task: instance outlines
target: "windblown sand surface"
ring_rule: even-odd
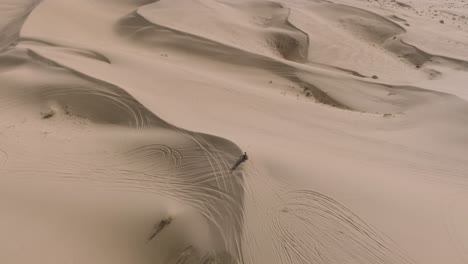
[[[0,0],[0,263],[97,264],[212,263],[287,264],[300,263],[335,264],[459,264],[468,263],[468,4],[467,0],[279,0],[275,2],[262,0]],[[229,173],[244,151],[249,159]]]

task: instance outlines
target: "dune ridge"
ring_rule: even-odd
[[[216,59],[220,61],[230,58],[230,63],[237,63],[244,66],[250,67],[263,68],[291,81],[297,85],[300,92],[306,97],[311,97],[321,103],[344,109],[375,113],[380,113],[387,111],[394,113],[402,112],[404,109],[393,110],[385,110],[380,103],[379,108],[368,108],[360,102],[357,106],[351,106],[335,97],[331,92],[336,89],[336,85],[340,85],[341,81],[334,85],[334,81],[318,82],[319,78],[305,80],[300,78],[305,72],[308,74],[318,74],[313,70],[299,70],[293,66],[277,60],[257,54],[235,49],[212,40],[198,37],[185,32],[176,31],[152,24],[134,12],[118,22],[117,31],[138,41],[142,42],[149,47],[153,45],[166,45],[164,42],[171,39],[180,39],[180,41],[170,41],[171,48],[176,48],[184,51],[190,50],[195,54],[206,56],[209,54],[209,59]],[[392,99],[386,95],[391,91],[383,84],[380,89],[388,92],[382,94],[381,100]],[[414,88],[407,91],[419,91],[430,94],[435,92]],[[373,88],[380,86],[379,84],[373,84]],[[359,81],[355,81],[350,78],[352,82],[363,83]],[[162,38],[155,36],[162,36],[166,36]],[[405,96],[405,92],[400,95]]]
[[[187,248],[176,251],[170,256],[173,262],[200,263],[211,261],[218,263],[245,263],[243,250],[251,250],[256,246],[248,244],[241,244],[243,217],[243,192],[242,173],[231,178],[227,174],[227,170],[239,151],[235,145],[231,146],[222,139],[181,130],[161,120],[142,106],[121,88],[82,74],[44,57],[32,50],[25,51],[35,64],[42,68],[70,72],[74,79],[78,78],[82,84],[45,86],[39,90],[36,88],[37,97],[42,99],[50,109],[41,108],[43,112],[54,111],[53,119],[60,115],[67,119],[78,117],[99,124],[123,125],[132,129],[142,130],[157,129],[167,135],[174,134],[174,140],[186,142],[194,146],[173,147],[152,143],[132,148],[120,154],[129,161],[125,163],[108,164],[114,172],[112,178],[106,179],[96,172],[91,174],[95,180],[127,186],[144,184],[146,190],[151,185],[151,191],[178,201],[197,210],[211,223],[217,227],[221,241],[226,244],[220,247],[220,253],[202,253],[189,244]],[[306,248],[297,251],[291,243],[282,245],[284,238],[291,235],[279,233],[277,239],[278,257],[288,256],[290,263],[301,263],[311,258],[311,254],[325,254],[320,250],[311,251]],[[58,179],[65,179],[72,182],[84,180],[82,177],[71,175],[62,176],[63,172],[57,175]],[[393,258],[389,251],[380,257],[379,252],[369,251],[370,258]],[[376,242],[379,237],[375,234],[365,234],[371,238],[370,244],[383,246],[386,242]],[[277,233],[276,229],[280,228],[281,222],[272,223],[270,232]],[[314,225],[303,223],[298,225],[313,232]],[[4,170],[14,175],[20,171],[7,168]],[[323,255],[320,259],[329,258],[333,262],[333,255]],[[285,197],[283,202],[288,201],[284,206],[295,208],[287,204],[290,200]],[[133,179],[131,175],[138,175],[143,178]],[[174,178],[174,173],[182,178]],[[294,209],[275,209],[281,211]],[[340,229],[340,224],[333,227]],[[206,154],[200,156],[199,151]],[[320,195],[321,199],[329,199]],[[114,157],[107,162],[113,162]],[[147,140],[152,137],[144,136]],[[357,255],[352,258],[361,258]],[[168,185],[174,187],[167,189]],[[345,217],[355,218],[351,215]],[[386,263],[392,263],[389,259]]]
[[[431,21],[414,15],[425,3],[348,1],[179,0],[51,1],[22,1],[13,4],[14,13],[0,4],[0,14],[10,14],[0,21],[1,43],[0,54],[0,232],[5,235],[0,261],[10,263],[48,262],[105,263],[370,263],[464,263],[468,228],[464,223],[468,162],[465,150],[468,106],[463,90],[467,63],[458,51],[447,56],[446,48],[431,43],[413,44],[416,28],[431,31],[421,23]],[[457,24],[452,24],[453,38],[465,43]]]
[[[192,2],[190,12],[196,12],[207,19],[202,21],[197,21],[198,27],[192,27],[190,21],[179,22],[164,18],[179,15],[188,20],[192,16],[186,16],[181,12],[189,11],[188,7],[179,8],[179,3],[188,4],[183,1],[167,1],[161,0],[136,9],[136,13],[154,24],[182,32],[212,40],[243,49],[253,50],[260,54],[268,50],[268,55],[273,56],[277,55],[287,59],[300,61],[307,58],[308,40],[308,35],[290,23],[288,19],[290,11],[278,2],[252,1],[246,1],[237,3],[217,2],[206,9],[207,3],[201,0]],[[222,19],[215,14],[230,14]],[[237,17],[243,18],[236,21]],[[215,31],[211,34],[209,30]]]
[[[0,6],[2,9],[2,17],[0,21],[0,31],[2,35],[0,42],[0,51],[6,49],[15,43],[19,37],[19,32],[23,24],[29,15],[33,10],[40,2],[40,0],[28,1],[24,0],[16,1],[10,1],[3,1]]]
[[[179,137],[195,143],[195,147],[174,148],[153,143],[127,150],[123,154],[130,162],[132,168],[130,171],[127,163],[110,165],[116,171],[115,175],[119,175],[121,169],[124,173],[123,183],[151,184],[151,190],[194,208],[216,227],[219,238],[225,245],[221,246],[218,253],[204,253],[196,250],[190,245],[185,249],[173,252],[172,261],[185,261],[189,263],[203,263],[203,261],[215,261],[215,263],[245,263],[243,250],[251,250],[256,246],[241,243],[243,218],[243,176],[229,177],[227,170],[234,160],[239,151],[229,154],[228,149],[234,150],[238,147],[228,147],[224,139],[210,139],[211,136],[196,134],[179,129],[165,122],[146,109],[121,88],[90,77],[42,56],[32,50],[26,50],[29,57],[40,65],[66,70],[84,82],[83,84],[65,85],[55,86],[45,85],[43,91],[39,90],[38,96],[49,103],[50,109],[43,109],[44,112],[54,111],[66,116],[75,116],[100,124],[122,125],[134,129],[142,130],[154,128],[168,130],[165,134],[173,134],[169,131],[175,131],[175,138]],[[314,258],[312,254],[322,254],[319,259],[329,259],[327,263],[338,261],[331,253],[325,254],[323,249],[312,250],[305,247],[298,251],[292,243],[280,242],[288,239],[289,234],[276,231],[281,226],[281,222],[274,222],[268,232],[279,233],[275,240],[278,257],[289,256],[289,263],[302,263]],[[368,260],[370,264],[377,259],[387,259],[385,263],[402,263],[391,259],[398,259],[397,255],[393,256],[391,252],[382,253],[364,248],[357,250],[363,252],[368,250],[369,260],[361,259],[360,254],[352,256],[353,252],[348,252],[344,260],[350,258],[360,259],[359,264]],[[357,231],[369,236],[369,247],[388,247],[387,243],[370,229],[366,231]],[[323,232],[324,228],[315,229],[315,224],[302,223],[297,225],[312,233],[308,233],[312,238],[315,231]],[[296,199],[288,199],[286,195],[282,200],[286,208],[276,209],[280,212],[286,210],[296,210],[293,205],[287,205]],[[314,194],[318,196],[318,203],[337,203],[319,194]],[[132,180],[125,176],[129,173],[142,175],[144,179]],[[161,159],[161,155],[169,158],[169,167],[165,170],[167,158],[163,158],[164,163],[154,163],[155,160]],[[355,217],[349,211],[343,218],[350,220]],[[180,180],[174,178],[172,170],[177,170],[176,175],[183,176]],[[201,150],[208,155],[200,159],[199,154],[195,154]],[[340,224],[334,224],[332,228],[341,229]],[[333,207],[338,206],[345,210],[340,204],[326,205]],[[65,178],[73,181],[75,177],[71,175]],[[112,182],[119,181],[119,177],[114,177]],[[168,190],[166,186],[175,186]],[[185,194],[189,188],[189,195]],[[254,236],[250,232],[247,236]],[[319,243],[326,243],[324,239]],[[312,210],[309,214],[315,214]],[[254,255],[249,257],[255,259]]]
[[[131,162],[131,170],[128,165],[117,164],[111,165],[117,172],[121,166],[125,182],[130,182],[125,175],[129,173],[141,175],[144,179],[136,179],[135,183],[148,183],[145,178],[149,179],[154,189],[162,193],[196,208],[219,229],[218,234],[225,239],[220,241],[226,244],[224,250],[234,250],[236,246],[230,241],[240,235],[241,231],[242,189],[234,186],[241,184],[230,180],[242,180],[241,176],[234,178],[225,177],[229,165],[240,151],[237,146],[227,140],[207,135],[198,134],[180,129],[165,122],[149,111],[121,88],[85,75],[42,56],[29,49],[27,53],[30,57],[33,65],[39,63],[40,67],[46,69],[52,67],[53,71],[69,72],[72,76],[73,83],[40,85],[35,87],[33,100],[39,100],[39,109],[46,113],[52,112],[51,120],[60,115],[66,119],[77,117],[99,124],[108,124],[117,125],[139,130],[157,129],[159,133],[171,135],[178,141],[184,142],[184,149],[179,150],[152,143],[128,150],[124,154]],[[165,172],[158,167],[158,163],[152,164],[152,160],[165,159],[169,154],[172,161],[170,170],[176,170],[180,172]],[[158,189],[158,183],[167,185],[180,186],[180,192],[171,193],[164,189]],[[184,193],[185,188],[192,188],[193,192],[201,195],[200,200],[201,204],[194,201],[194,196],[187,197]],[[222,210],[232,217],[228,225],[225,221],[218,224],[223,216]],[[4,170],[14,175],[17,170],[10,170],[8,166]],[[174,173],[181,176],[179,180],[173,177]],[[118,182],[120,177],[112,179]],[[72,179],[73,175],[66,177]],[[237,216],[232,215],[237,212]],[[150,162],[146,164],[141,162]]]

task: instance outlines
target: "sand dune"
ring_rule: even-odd
[[[35,1],[23,0],[18,1],[10,0],[5,0],[0,3],[0,7],[2,10],[2,16],[0,20],[0,31],[2,35],[0,42],[0,51],[4,50],[14,43],[19,37],[19,33],[23,24],[30,13],[38,4],[39,0]]]
[[[279,3],[264,1],[221,2],[205,1],[161,1],[138,8],[136,13],[151,22],[161,27],[171,29],[225,44],[231,46],[261,54],[281,57],[292,60],[302,60],[307,59],[308,35],[293,26],[289,21],[289,9],[285,8]],[[173,20],[174,15],[181,18],[177,20]],[[197,16],[191,16],[192,13],[197,13]]]
[[[150,23],[139,15],[134,13],[120,20],[117,27],[118,32],[134,40],[144,44],[148,48],[158,45],[170,45],[170,49],[175,49],[179,52],[189,52],[193,55],[203,56],[209,60],[216,60],[218,64],[228,59],[230,64],[237,64],[247,68],[263,69],[288,80],[298,87],[294,88],[303,96],[313,98],[319,102],[341,108],[376,113],[398,113],[405,110],[395,104],[395,99],[403,104],[404,97],[411,97],[411,91],[416,91],[416,88],[402,88],[385,85],[367,85],[363,87],[362,82],[353,80],[353,78],[329,78],[314,68],[300,69],[285,62],[275,60],[269,57],[235,48],[212,40],[155,25]],[[340,90],[343,79],[349,79],[346,90],[359,89],[360,94]],[[393,97],[388,95],[395,95],[398,90],[403,91],[398,93],[399,97]],[[300,76],[306,75],[315,77],[306,79]],[[422,93],[431,95],[430,91],[423,91]],[[376,97],[381,101],[374,103]],[[324,68],[321,64],[316,66]],[[414,106],[414,103],[406,105]],[[390,102],[385,105],[385,101]]]
[[[468,261],[467,192],[468,93],[465,88],[468,81],[467,26],[463,17],[468,10],[457,1],[441,1],[282,0],[277,2],[258,0],[193,0],[18,1],[4,0],[0,3],[0,232],[4,235],[0,257],[1,263],[325,263],[464,263]],[[239,158],[245,151],[249,158],[245,161]]]

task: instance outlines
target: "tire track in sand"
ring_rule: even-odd
[[[271,221],[272,232],[280,242],[279,248],[288,259],[288,263],[371,263],[413,263],[403,253],[396,249],[392,242],[384,238],[347,208],[325,195],[313,191],[303,190],[301,191],[290,191],[281,196],[284,202],[280,203],[272,210]]]
[[[0,148],[0,155],[1,153],[0,158],[1,156],[0,160],[0,164],[2,165],[3,168],[7,163],[8,159],[9,158],[8,153]]]

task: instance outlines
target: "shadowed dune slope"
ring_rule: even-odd
[[[468,168],[468,102],[466,64],[461,47],[468,44],[462,22],[432,20],[418,10],[438,9],[426,6],[434,0],[391,1],[331,0],[157,0],[72,0],[20,1],[4,0],[0,5],[0,210],[0,263],[173,264],[415,264],[466,263],[468,244],[467,206]],[[445,47],[432,38],[446,39]],[[423,35],[427,43],[413,42]],[[447,17],[447,9],[436,13]],[[446,26],[443,32],[434,29]]]
[[[225,44],[231,46],[264,55],[285,58],[289,60],[300,61],[307,59],[308,36],[291,24],[288,20],[290,11],[278,3],[266,1],[252,1],[226,2],[221,1],[209,2],[203,0],[191,1],[169,1],[161,0],[154,3],[138,8],[137,13],[154,24]],[[197,18],[188,14],[197,13]],[[171,18],[177,16],[181,19],[175,20]]]
[[[15,43],[19,37],[19,33],[23,24],[27,18],[29,14],[40,2],[40,0],[5,0],[0,3],[0,52],[4,49]]]
[[[227,61],[231,64],[236,64],[246,68],[260,68],[293,82],[298,86],[297,90],[302,96],[314,98],[318,102],[340,108],[372,113],[401,113],[412,107],[451,97],[450,95],[413,87],[409,87],[375,84],[344,76],[331,78],[319,71],[298,69],[292,65],[265,56],[228,46],[202,37],[152,24],[136,12],[121,19],[116,26],[117,32],[150,49],[155,46],[173,49],[179,52],[186,52],[200,57],[200,60],[214,60],[222,63]]]

